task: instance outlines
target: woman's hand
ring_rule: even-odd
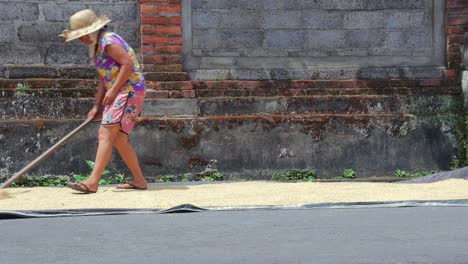
[[[98,117],[99,107],[95,105],[88,113],[87,115],[87,119],[93,119],[93,120],[97,118]]]
[[[111,89],[107,91],[106,92],[102,102],[103,105],[106,106],[112,103],[117,95],[117,92]]]

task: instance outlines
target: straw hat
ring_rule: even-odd
[[[89,9],[85,9],[76,13],[70,17],[70,30],[64,30],[60,36],[65,38],[65,42],[68,42],[72,40],[76,39],[94,32],[105,26],[107,24],[111,22],[109,18],[105,16],[98,17],[95,12]]]

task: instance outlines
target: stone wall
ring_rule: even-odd
[[[0,64],[37,65],[57,66],[66,65],[86,65],[90,62],[87,55],[87,48],[77,41],[69,43],[64,43],[63,38],[57,36],[68,27],[68,19],[74,13],[80,10],[88,8],[95,10],[98,14],[106,15],[114,21],[109,26],[125,38],[133,48],[139,49],[140,44],[138,0],[86,0],[82,1],[68,0],[0,0]],[[58,77],[56,76],[48,76],[47,71],[42,71],[43,77]]]
[[[184,65],[194,79],[337,79],[368,78],[436,78],[442,76],[441,69],[436,67],[445,65],[445,35],[444,31],[445,9],[446,1],[420,0],[389,0],[385,1],[367,0],[317,0],[313,1],[299,0],[264,0],[260,1],[240,0],[231,1],[211,0],[182,1],[184,38]],[[366,70],[369,68],[392,68],[385,70]]]

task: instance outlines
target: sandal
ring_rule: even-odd
[[[90,187],[85,184],[80,182],[68,182],[67,185],[70,188],[77,191],[88,194],[95,193],[98,191],[93,191],[88,188]]]

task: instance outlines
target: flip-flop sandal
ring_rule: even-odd
[[[129,182],[128,182],[126,183],[125,183],[121,185],[117,186],[117,189],[122,189],[133,190],[131,189],[138,190],[147,190],[147,187],[141,188],[143,187],[139,187]],[[131,187],[122,187],[125,185],[129,185]]]
[[[88,194],[95,193],[97,192],[95,191],[90,190],[88,186],[86,184],[79,182],[68,182],[67,185],[70,188],[77,191]]]

